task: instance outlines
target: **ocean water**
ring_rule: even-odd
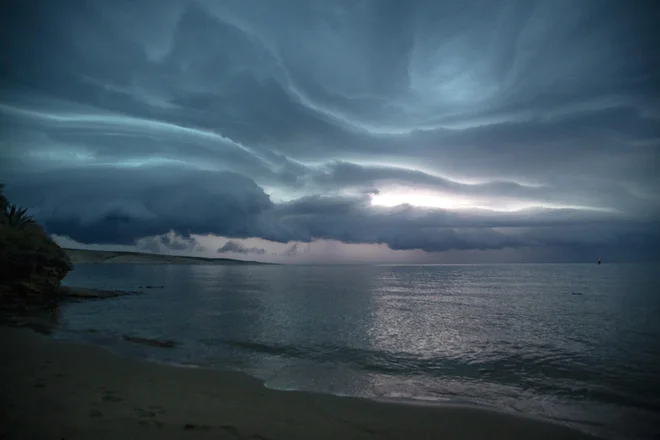
[[[163,285],[163,289],[150,289],[139,295],[67,304],[60,309],[58,338],[84,340],[103,345],[121,354],[172,363],[239,370],[263,379],[269,388],[292,389],[383,399],[471,403],[548,418],[610,439],[660,439],[660,265],[538,265],[371,266],[207,266],[141,265],[80,265],[65,279],[65,284],[102,288],[135,289],[141,285]],[[180,345],[171,349],[148,347],[122,341],[121,334],[176,340]]]

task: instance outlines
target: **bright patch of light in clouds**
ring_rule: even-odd
[[[387,190],[371,195],[371,204],[374,206],[393,207],[401,205],[409,205],[415,207],[449,210],[457,210],[474,209],[505,212],[513,212],[534,209],[566,209],[582,211],[606,212],[613,213],[618,211],[614,209],[601,207],[535,202],[492,198],[488,200],[454,196],[426,190],[410,188],[403,190]]]
[[[452,209],[471,208],[478,207],[472,202],[465,199],[452,196],[443,195],[423,190],[410,189],[403,191],[396,191],[380,192],[371,196],[371,204],[377,206],[392,207],[405,204],[418,207],[424,207],[446,209]]]

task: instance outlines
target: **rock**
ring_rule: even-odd
[[[140,292],[136,291],[112,290],[95,289],[82,287],[62,286],[60,289],[60,296],[64,298],[79,299],[97,299],[110,298],[127,295],[140,294]]]

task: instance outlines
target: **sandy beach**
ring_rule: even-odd
[[[260,381],[239,373],[160,365],[116,356],[105,350],[94,346],[60,342],[26,329],[2,327],[0,331],[2,358],[0,366],[0,437],[11,439],[268,439],[585,439],[592,437],[554,423],[472,407],[406,405],[302,392],[278,391],[265,388]]]

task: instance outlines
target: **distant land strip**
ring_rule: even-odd
[[[132,252],[76,249],[65,248],[64,249],[69,256],[73,264],[188,264],[211,265],[251,265],[272,264],[253,261],[247,261],[225,258],[212,258],[172,255],[150,253]]]

